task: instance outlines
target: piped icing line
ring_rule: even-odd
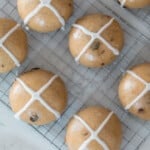
[[[90,132],[91,136],[86,140],[82,143],[78,150],[85,150],[90,142],[92,142],[92,140],[96,140],[103,148],[105,150],[110,150],[108,146],[103,140],[98,137],[98,133],[99,135],[100,133],[104,128],[107,124],[109,120],[110,120],[114,113],[112,112],[110,112],[106,118],[100,125],[96,131],[93,131],[93,129],[80,117],[76,115],[73,117],[82,123],[82,125],[84,125],[86,129]]]
[[[52,85],[52,83],[59,77],[56,75],[54,75],[47,83],[36,92],[34,91],[28,86],[19,78],[17,78],[17,80],[25,90],[27,92],[31,95],[31,99],[27,102],[23,108],[15,114],[15,118],[18,119],[20,119],[20,117],[35,101],[39,101],[48,111],[54,114],[57,119],[60,117],[60,113],[47,104],[43,98],[42,99],[41,95],[48,87]]]
[[[7,37],[9,37],[21,26],[18,24],[16,24],[13,28],[8,31],[0,40],[0,47],[13,61],[18,68],[20,66],[20,62],[19,61],[11,51],[7,48],[5,47],[7,46],[4,46],[5,41],[9,38]]]
[[[75,118],[81,122],[90,133],[92,135],[85,141],[84,141],[78,149],[79,150],[85,150],[92,140],[96,140],[104,149],[105,150],[109,150],[109,149],[105,142],[97,137],[97,136],[93,131],[87,124],[85,121],[78,116],[74,116]],[[94,136],[96,137],[93,137]]]
[[[134,77],[134,78],[138,80],[144,84],[145,84],[145,85],[149,83],[147,82],[134,72],[130,70],[128,70],[127,73]]]
[[[121,7],[125,7],[124,6],[127,0],[122,0],[121,3]]]
[[[61,23],[63,27],[62,26],[62,30],[65,25],[65,21],[63,17],[61,17],[61,16],[57,10],[51,5],[47,5],[46,7],[50,9],[55,15],[58,19],[60,23]]]
[[[43,8],[43,5],[39,4],[38,6],[37,4],[37,7],[25,17],[24,22],[25,25],[27,25],[31,19],[32,18]]]
[[[113,22],[115,20],[113,17],[112,19],[101,28],[100,28],[98,32],[96,33],[90,31],[84,27],[80,25],[76,24],[73,24],[73,27],[80,29],[82,32],[91,37],[90,41],[89,41],[81,51],[77,57],[75,59],[76,62],[79,62],[80,59],[83,54],[87,51],[90,46],[94,41],[96,39],[98,39],[110,49],[108,50],[111,50],[114,55],[119,55],[119,50],[118,50],[115,48],[100,35],[106,30],[106,29],[110,27],[110,26]]]
[[[51,1],[53,0],[40,0],[40,4],[38,4],[36,8],[27,15],[24,20],[24,24],[27,25],[32,18],[43,8],[45,7],[51,10],[55,15],[59,21],[62,25],[63,26],[65,26],[65,20],[64,19],[59,13],[51,4]]]
[[[147,82],[139,76],[134,72],[129,70],[128,72],[127,70],[127,73],[134,77],[136,79],[143,83],[145,85],[145,89],[130,103],[124,108],[127,110],[128,110],[135,104],[149,91],[150,91],[150,83]]]

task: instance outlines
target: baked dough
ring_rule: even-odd
[[[43,125],[53,121],[59,118],[61,114],[65,109],[67,104],[67,92],[64,84],[60,77],[57,76],[50,72],[40,69],[34,69],[31,71],[27,72],[23,74],[18,78],[16,80],[11,88],[9,97],[10,99],[10,103],[13,111],[16,113],[15,116],[17,119],[21,119],[26,122],[35,125]]]
[[[120,3],[122,7],[133,8],[142,8],[148,6],[150,6],[150,0],[119,0],[119,4]]]
[[[27,55],[28,49],[27,37],[25,32],[22,29],[19,24],[18,24],[14,21],[13,20],[4,18],[0,18],[0,73],[6,73],[10,71],[16,67],[17,66],[18,68],[25,59]]]
[[[121,124],[119,120],[115,114],[109,110],[106,109],[101,107],[95,106],[91,106],[78,112],[70,121],[67,128],[66,139],[66,143],[68,146],[69,150],[87,150],[85,149],[92,150],[120,150],[121,143],[122,139],[122,131]]]
[[[108,64],[112,63],[116,57],[117,56],[118,56],[123,47],[124,43],[124,36],[123,31],[120,26],[118,22],[113,18],[112,17],[101,14],[91,14],[78,19],[76,22],[73,26],[70,32],[69,39],[69,45],[70,51],[73,56],[75,59],[75,61],[87,67],[93,68],[97,67],[101,67]]]
[[[127,72],[124,76],[120,82],[119,89],[119,96],[122,104],[126,110],[127,110],[138,117],[145,120],[150,120],[150,63],[145,63],[136,66],[129,70]]]
[[[49,32],[54,31],[64,26],[66,21],[69,19],[73,12],[73,0],[33,0],[18,0],[17,4],[19,13],[21,18],[24,20],[24,24],[27,25],[28,25],[28,27],[38,32]]]

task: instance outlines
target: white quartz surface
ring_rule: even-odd
[[[0,150],[35,150],[52,150],[50,147],[50,143],[40,136],[39,135],[34,129],[20,121],[16,120],[13,116],[13,113],[6,107],[0,103]]]
[[[141,144],[140,150],[150,150],[150,135],[142,145]]]

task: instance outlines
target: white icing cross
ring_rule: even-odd
[[[65,26],[65,20],[64,19],[59,13],[51,4],[51,1],[53,0],[38,0],[40,1],[40,5],[39,3],[36,8],[27,15],[24,20],[24,24],[27,25],[30,20],[43,8],[45,7],[51,10],[55,15],[58,19],[59,21],[62,25],[63,26]]]
[[[88,30],[82,26],[77,24],[73,24],[73,28],[74,27],[79,29],[87,35],[91,36],[91,40],[87,43],[80,53],[75,59],[76,62],[80,62],[79,61],[81,57],[88,49],[95,40],[96,39],[98,39],[103,43],[112,51],[114,55],[119,55],[119,50],[115,49],[117,48],[112,47],[112,45],[105,40],[101,35],[112,23],[113,23],[114,19],[113,17],[110,21],[101,28],[99,30],[97,33],[92,32]]]
[[[128,110],[136,103],[149,91],[150,91],[150,83],[147,82],[135,73],[132,71],[127,71],[128,75],[129,74],[138,80],[145,85],[145,88],[133,101],[124,108],[127,110]]]
[[[122,0],[121,3],[121,7],[125,7],[124,6],[126,2],[126,0]]]
[[[102,140],[98,137],[98,133],[99,135],[100,133],[106,125],[112,116],[113,114],[113,112],[110,112],[108,116],[106,118],[100,125],[96,131],[93,131],[85,121],[80,117],[76,115],[75,114],[74,118],[81,122],[90,133],[91,134],[89,138],[82,143],[78,150],[83,150],[87,149],[88,143],[89,145],[91,141],[95,140],[102,146],[104,150],[109,150],[109,148],[107,144]]]
[[[25,90],[27,92],[31,95],[31,98],[20,111],[15,114],[15,118],[19,119],[22,113],[26,111],[35,101],[39,101],[48,111],[54,114],[57,119],[60,117],[60,113],[55,110],[47,104],[43,98],[42,99],[41,95],[54,81],[58,76],[56,75],[54,75],[46,84],[37,91],[36,92],[34,91],[24,83],[21,79],[17,78],[17,80],[22,86]]]
[[[5,41],[9,38],[7,37],[9,37],[18,29],[20,25],[18,24],[15,26],[11,29],[9,29],[11,30],[7,32],[0,40],[0,47],[13,61],[18,68],[20,66],[20,62],[18,60],[10,50],[5,47],[7,46],[4,46]]]

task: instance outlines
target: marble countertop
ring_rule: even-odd
[[[32,128],[26,124],[22,122],[15,119],[9,109],[6,107],[1,103],[0,104],[0,150],[34,150],[32,149],[39,150],[52,150],[50,147],[50,143],[43,138]]]
[[[139,150],[150,150],[150,135],[146,140],[141,146]]]

